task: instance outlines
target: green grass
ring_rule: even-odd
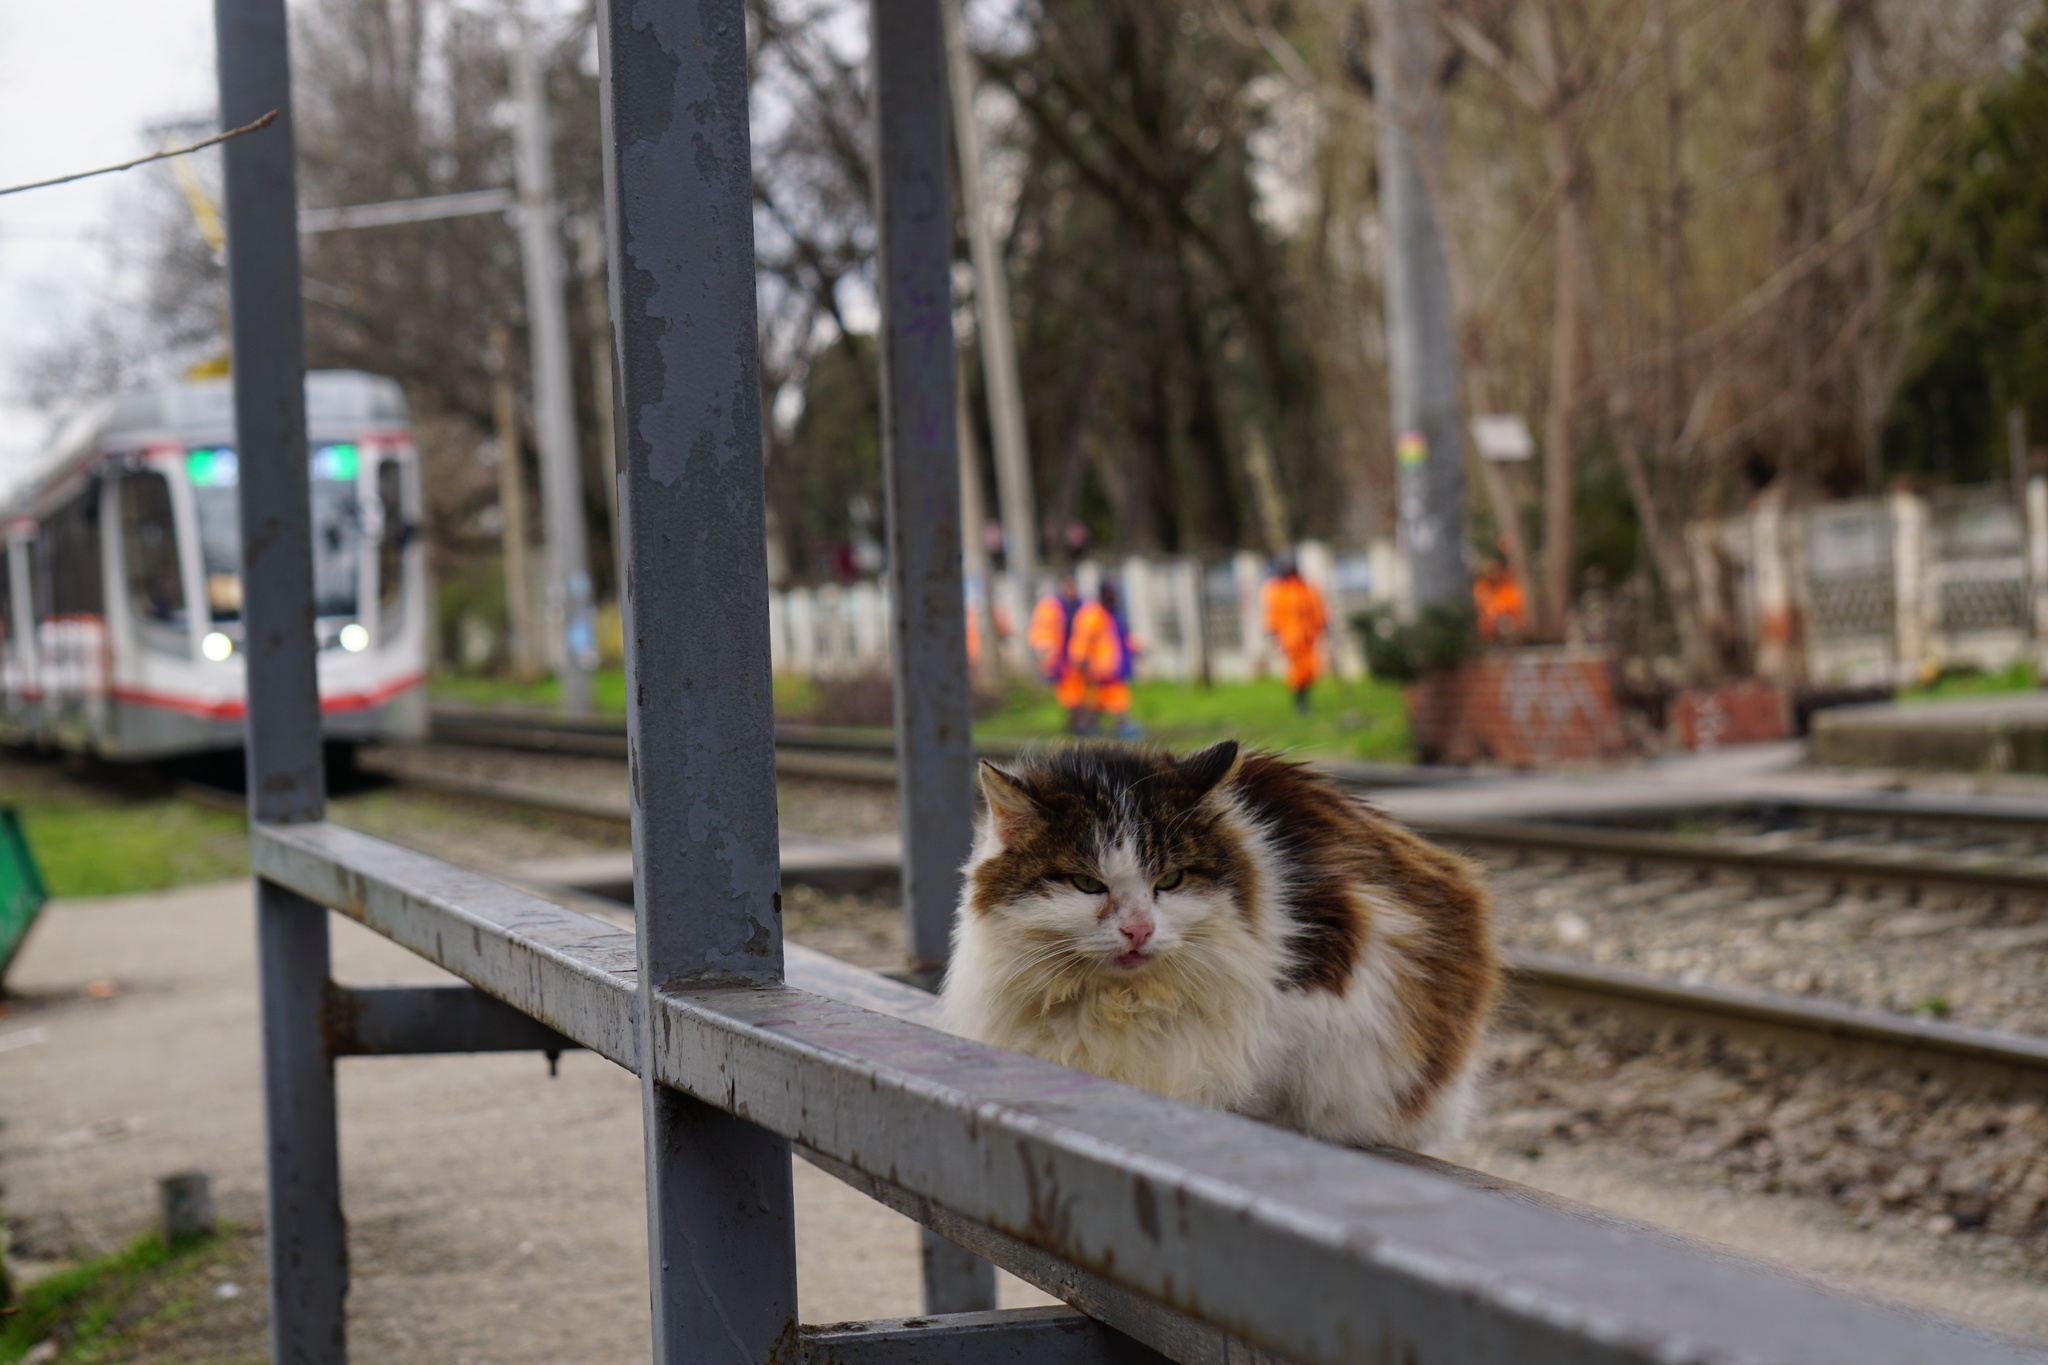
[[[1150,740],[1186,748],[1226,737],[1267,747],[1322,756],[1384,761],[1403,761],[1409,754],[1407,718],[1399,687],[1371,680],[1352,683],[1327,677],[1316,685],[1307,717],[1294,713],[1291,695],[1278,679],[1201,686],[1167,681],[1137,681],[1133,686],[1133,715]],[[1046,689],[1034,684],[1018,684],[998,710],[977,723],[977,734],[989,738],[1057,738],[1065,732],[1065,718]],[[560,696],[552,678],[526,685],[495,678],[445,677],[431,684],[435,700],[485,708],[551,707]],[[776,714],[794,718],[813,714],[822,702],[820,686],[806,679],[780,674],[775,681]],[[600,710],[623,711],[624,679],[617,669],[596,674],[593,691]]]
[[[2001,671],[1989,673],[1974,670],[1960,671],[1941,676],[1926,684],[1903,690],[1898,695],[1898,700],[1906,703],[1955,697],[2034,691],[2040,686],[2033,663],[2022,660]]]
[[[173,1248],[153,1233],[135,1239],[125,1249],[46,1276],[20,1292],[15,1312],[0,1319],[0,1365],[13,1365],[41,1341],[54,1338],[59,1342],[58,1365],[82,1365],[121,1358],[127,1339],[184,1315],[198,1304],[195,1295],[178,1293],[138,1320],[132,1310],[137,1291],[149,1282],[173,1278],[203,1263],[215,1241],[210,1235]]]
[[[432,679],[428,687],[434,701],[487,709],[552,709],[560,704],[560,687],[552,674],[525,684],[508,678],[461,675],[442,675]],[[592,680],[593,702],[598,712],[623,714],[625,707],[625,684],[623,668],[605,668],[595,673]]]
[[[248,835],[242,818],[234,814],[201,807],[173,797],[127,798],[41,784],[31,795],[12,788],[0,773],[0,803],[15,805],[21,816],[27,841],[51,896],[97,896],[156,889],[244,876],[248,869]]]
[[[1279,679],[1217,684],[1205,689],[1190,683],[1143,681],[1134,683],[1132,715],[1151,741],[1182,749],[1225,738],[1296,754],[1380,761],[1403,761],[1409,756],[1409,733],[1401,689],[1385,682],[1348,682],[1326,678],[1311,693],[1311,710],[1306,716],[1295,713],[1291,695]],[[992,738],[1056,738],[1064,732],[1065,718],[1047,691],[1021,688],[1003,708],[977,725],[977,734]]]

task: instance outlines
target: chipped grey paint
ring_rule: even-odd
[[[242,551],[247,780],[251,821],[319,821],[325,794],[315,648],[303,332],[287,21],[284,0],[216,0],[218,79],[223,127],[242,126],[275,109],[276,122],[223,146],[228,276]],[[266,1155],[266,1241],[273,1359],[284,1365],[337,1365],[346,1358],[344,1302],[349,1280],[341,1203],[335,1093],[320,1004],[330,962],[326,910],[281,887],[261,883],[256,891]]]
[[[1792,1365],[1853,1360],[1862,1365],[1982,1365],[2044,1359],[2040,1354],[1819,1288],[1732,1253],[1714,1253],[1656,1232],[1516,1201],[1469,1182],[1149,1094],[779,984],[706,983],[653,996],[656,1075],[709,1107],[738,1114],[848,1169],[1203,1325],[1309,1365],[1369,1362],[1433,1365],[1659,1362],[1663,1365]],[[343,909],[577,1040],[616,1058],[621,1034],[630,1035],[636,982],[618,970],[622,935],[597,921],[350,831],[318,826],[260,829],[257,870]],[[807,978],[882,1005],[905,997],[841,964],[812,976],[809,955],[793,954]],[[1174,1348],[1173,1316],[1116,1323],[1179,1360],[1217,1357]],[[1001,1259],[1003,1240],[975,1246]]]
[[[803,1329],[793,1365],[1164,1365],[1162,1356],[1070,1309],[1039,1307],[1001,1311],[966,1311],[904,1319],[890,1319]]]
[[[973,764],[962,573],[952,294],[952,198],[948,188],[945,54],[939,0],[872,0],[870,22],[877,161],[875,213],[879,229],[881,413],[891,592],[898,609],[891,614],[894,711],[906,942],[911,972],[934,982],[948,955],[952,922],[972,838]],[[996,1301],[993,1268],[927,1232],[921,1246],[925,1308],[934,1313],[993,1309]]]
[[[962,574],[951,280],[952,200],[948,189],[944,44],[937,0],[875,0],[871,7],[871,44],[878,162],[876,214],[879,227],[881,410],[893,612],[891,619],[893,676],[906,681],[894,694],[907,943],[913,971],[935,972],[946,961],[962,866],[970,852],[974,796]]]
[[[619,475],[628,689],[628,743],[641,997],[685,981],[776,982],[782,965],[758,372],[744,0],[607,0],[599,14],[605,176],[622,464]],[[679,1365],[756,1365],[794,1330],[796,1301],[791,1177],[787,1142],[647,1079],[643,1078],[654,1358]],[[640,1052],[657,1050],[654,1011],[643,1011]]]

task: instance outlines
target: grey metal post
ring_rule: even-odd
[[[946,169],[944,57],[938,0],[875,0],[871,7],[877,141],[883,458],[893,600],[893,662],[907,938],[913,971],[934,971],[945,964],[962,865],[971,844],[972,786],[971,718],[966,665],[951,282],[951,221]]]
[[[962,868],[972,841],[972,743],[961,560],[961,506],[951,288],[952,229],[946,159],[947,58],[940,0],[873,0],[870,11],[877,144],[883,455],[893,600],[892,653],[906,935],[912,972],[935,976],[946,960]],[[969,1311],[994,1307],[994,1268],[927,1230],[922,1237],[927,1312]]]
[[[1459,419],[1459,370],[1442,225],[1423,163],[1442,166],[1440,105],[1435,85],[1440,34],[1430,0],[1374,0],[1381,218],[1386,227],[1385,286],[1393,434],[1396,442],[1399,539],[1409,567],[1409,606],[1469,603],[1471,588],[1464,547],[1462,434]]]
[[[782,963],[752,222],[744,0],[607,0],[600,29],[611,303],[618,371],[629,734],[655,1360],[696,1365],[760,1365],[794,1328],[796,1305],[789,1143],[653,1082],[655,994],[672,983],[702,979],[779,980]]]
[[[275,108],[277,123],[224,145],[231,341],[239,471],[249,811],[252,822],[289,823],[321,819],[325,796],[315,650],[301,291],[287,21],[284,0],[215,0],[219,83],[223,126],[240,126]],[[340,1205],[334,1082],[320,1023],[329,963],[327,910],[266,880],[256,887],[267,1149],[267,1234],[274,1361],[298,1365],[345,1360],[346,1240]]]
[[[552,632],[549,656],[558,668],[563,711],[574,716],[591,712],[591,676],[596,660],[583,479],[576,435],[561,241],[554,187],[551,126],[524,0],[515,7],[519,39],[512,56],[519,191],[519,227],[527,307],[536,439],[540,461],[549,568],[546,614]]]

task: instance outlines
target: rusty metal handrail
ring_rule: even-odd
[[[659,1082],[777,1134],[867,1180],[887,1184],[1169,1311],[1146,1343],[1176,1358],[1202,1358],[1169,1329],[1186,1321],[1310,1365],[1368,1360],[1781,1361],[1852,1358],[1869,1362],[2020,1360],[2026,1353],[1807,1284],[1730,1254],[1706,1254],[1667,1235],[1619,1236],[1613,1227],[1503,1201],[1425,1171],[976,1044],[827,996],[867,992],[865,1004],[888,1004],[892,985],[862,986],[859,970],[791,949],[789,983],[677,981],[652,996],[660,1018],[640,1029],[631,933],[338,825],[258,827],[255,868],[261,877],[346,913],[584,1046],[637,1071],[637,1037],[656,1040],[650,1066]]]

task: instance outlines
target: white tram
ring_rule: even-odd
[[[226,379],[182,383],[122,396],[72,428],[44,475],[0,513],[0,742],[74,750],[117,760],[139,760],[241,746],[244,707],[239,518],[232,390]],[[338,742],[416,736],[424,730],[428,616],[418,520],[421,503],[417,459],[402,391],[394,380],[352,371],[310,372],[306,382],[320,693],[326,736]]]

